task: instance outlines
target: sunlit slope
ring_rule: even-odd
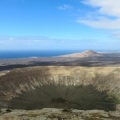
[[[85,100],[90,99],[88,100],[92,103],[96,101],[99,101],[104,106],[106,102],[112,105],[111,101],[115,102],[112,104],[118,104],[116,103],[120,100],[116,100],[117,98],[120,99],[120,68],[114,67],[75,67],[77,66],[71,67],[66,67],[62,66],[58,67],[52,66],[50,67],[34,67],[15,69],[0,78],[0,100],[2,105],[7,106],[8,101],[11,101],[12,106],[14,106],[13,102],[14,103],[16,103],[15,106],[20,102],[25,101],[27,101],[22,103],[24,107],[26,102],[27,104],[31,99],[34,106],[30,106],[26,109],[32,109],[36,105],[34,104],[38,99],[38,103],[41,103],[41,106],[38,108],[47,107],[57,107],[57,108],[66,106],[66,107],[70,106],[74,108],[81,109],[88,109],[83,107],[78,107],[78,105],[87,104],[89,104],[87,100],[86,103]],[[89,109],[92,109],[92,106],[87,105]],[[99,107],[101,104],[96,108],[100,109],[104,109],[101,107]],[[83,100],[84,102],[83,104],[80,99],[85,99]],[[42,103],[41,101],[43,101],[46,100],[48,101]],[[22,108],[19,105],[18,108]],[[95,109],[95,105],[93,108]],[[23,99],[20,101],[18,100]],[[25,110],[26,108],[23,107]],[[34,97],[37,96],[37,98]],[[98,97],[101,96],[100,98]],[[34,99],[32,100],[33,97]]]

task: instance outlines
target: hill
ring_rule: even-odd
[[[99,56],[99,53],[96,52],[92,50],[85,50],[87,51],[82,51],[84,52],[70,54],[61,56],[59,57],[76,57],[74,58],[83,57],[84,58],[85,57],[98,56]]]

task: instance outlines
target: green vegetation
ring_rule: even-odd
[[[10,101],[9,107],[13,109],[33,109],[52,108],[61,108],[70,109],[68,108],[81,109],[87,110],[90,109],[102,109],[107,111],[116,109],[115,108],[115,106],[117,102],[117,98],[113,96],[108,96],[107,91],[101,92],[99,92],[96,88],[91,85],[87,86],[79,85],[81,86],[68,85],[70,86],[50,84],[52,85],[44,85],[33,90],[31,90],[27,92],[23,92],[22,94],[15,98]]]

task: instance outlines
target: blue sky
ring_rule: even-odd
[[[84,50],[88,49],[99,50],[119,50],[120,48],[120,0],[0,0],[0,50]]]

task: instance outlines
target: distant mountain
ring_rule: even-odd
[[[93,66],[118,66],[116,67],[120,66],[120,53],[100,53],[100,52],[98,53],[92,50],[86,50],[88,51],[84,51],[79,53],[68,54],[59,56],[49,57],[32,58],[26,58],[22,59],[24,58],[14,59],[0,59],[0,71],[7,70],[7,71],[15,68],[20,68],[32,66],[90,66],[88,67]],[[4,74],[5,73],[0,73],[0,74]]]
[[[92,50],[87,50],[79,53],[75,53],[66,55],[59,56],[62,57],[86,57],[95,56],[99,56],[100,54]]]

